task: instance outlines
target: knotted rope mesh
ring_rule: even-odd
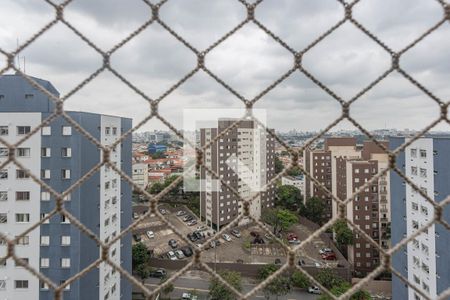
[[[442,219],[443,208],[450,202],[450,198],[438,203],[432,199],[423,191],[396,166],[396,156],[415,141],[441,122],[450,124],[447,114],[449,102],[439,98],[402,68],[400,63],[402,55],[419,43],[427,36],[450,21],[450,5],[443,0],[435,0],[442,8],[442,18],[435,24],[423,32],[412,42],[401,50],[396,52],[362,24],[353,15],[353,9],[361,0],[356,0],[350,3],[343,0],[336,0],[343,8],[344,14],[340,20],[303,49],[295,49],[263,24],[255,16],[255,12],[264,0],[257,0],[251,3],[245,0],[237,0],[247,12],[246,17],[236,26],[204,50],[199,50],[160,18],[159,12],[169,0],[153,3],[148,0],[141,0],[148,6],[151,13],[147,21],[108,51],[102,50],[67,20],[64,15],[65,9],[73,0],[68,0],[58,4],[48,0],[42,0],[55,9],[55,18],[39,30],[29,39],[12,52],[8,52],[0,48],[0,52],[7,58],[7,65],[0,70],[0,74],[13,70],[22,76],[34,87],[49,97],[55,104],[55,109],[49,117],[13,145],[0,137],[0,143],[9,149],[9,156],[0,166],[0,170],[9,164],[13,164],[22,169],[38,184],[55,198],[56,206],[49,214],[13,239],[0,231],[0,237],[7,243],[7,256],[0,258],[0,263],[4,263],[6,259],[12,259],[54,290],[54,299],[62,299],[64,288],[104,262],[109,265],[143,292],[147,298],[151,299],[188,270],[194,267],[202,269],[218,280],[234,293],[237,299],[248,299],[266,286],[285,271],[295,269],[307,276],[312,283],[318,286],[333,299],[346,299],[384,271],[391,272],[425,299],[431,299],[414,285],[397,270],[392,268],[391,259],[393,254],[435,223],[440,223],[450,231],[450,225]],[[244,208],[244,212],[208,240],[215,239],[236,225],[244,217],[248,217],[266,233],[272,236],[287,252],[287,261],[274,273],[246,294],[241,293],[228,283],[202,260],[203,246],[199,248],[184,236],[179,231],[157,208],[159,201],[183,180],[180,176],[158,195],[152,195],[135,184],[132,179],[110,160],[110,152],[119,144],[151,119],[158,119],[186,143],[190,143],[181,132],[159,113],[158,106],[169,95],[198,72],[203,72],[213,79],[241,101],[246,113],[241,120],[251,117],[254,104],[297,71],[303,74],[339,103],[342,111],[339,117],[307,142],[298,150],[293,149],[272,131],[266,128],[267,133],[289,152],[292,164],[268,182],[266,186],[272,185],[291,168],[299,166],[298,159],[301,153],[343,120],[347,120],[362,132],[389,156],[389,167],[381,171],[346,199],[338,198],[300,165],[301,172],[337,204],[339,213],[297,246],[289,246],[275,236],[265,224],[249,215],[250,202],[259,196],[260,192],[247,199],[241,198],[240,193],[218,176],[218,174],[203,164],[203,152],[230,130],[238,126],[240,119],[230,126],[205,146],[191,145],[197,151],[197,168],[204,168],[209,175],[218,180],[238,197]],[[434,208],[434,218],[417,231],[389,249],[384,249],[366,233],[345,217],[345,205],[354,200],[357,195],[390,171],[395,172],[414,190],[427,200]],[[350,106],[390,74],[394,72],[398,73],[432,99],[439,108],[441,113],[439,117],[395,150],[390,150],[376,140],[374,136],[350,115]],[[351,24],[390,55],[392,60],[389,68],[350,99],[344,99],[306,69],[302,62],[303,56],[345,23]],[[207,67],[206,60],[210,52],[248,24],[254,24],[292,55],[292,67],[253,98],[248,99],[234,89],[224,80]],[[345,220],[352,229],[366,239],[380,254],[380,265],[369,274],[341,296],[336,297],[300,266],[296,264],[296,252],[326,231],[339,219]],[[34,134],[39,134],[41,129],[59,117],[63,118],[92,143],[102,150],[102,160],[94,168],[77,180],[72,186],[60,194],[47,184],[37,175],[30,172],[16,157],[16,149]],[[67,210],[64,205],[64,198],[81,185],[103,166],[109,167],[149,201],[149,210],[109,242],[102,241]],[[103,145],[65,112],[64,105],[67,100],[104,71],[109,71],[141,97],[149,104],[149,111],[146,117],[109,146]],[[87,77],[65,95],[58,97],[49,92],[32,78],[23,73],[14,63],[15,57],[58,23],[63,24],[86,43],[90,47],[96,51],[103,61],[101,67]],[[197,58],[197,65],[157,98],[152,98],[126,78],[110,64],[111,57],[122,47],[153,24],[158,24],[180,42],[180,47],[185,47],[194,53]],[[152,290],[143,284],[110,258],[110,247],[135,228],[153,213],[186,243],[196,250],[194,258],[183,268],[175,273],[166,281]],[[70,220],[71,224],[97,243],[101,251],[97,260],[59,285],[53,282],[36,268],[29,265],[15,254],[15,246],[20,239],[57,214],[63,215]],[[450,286],[436,298],[445,299],[450,296]]]

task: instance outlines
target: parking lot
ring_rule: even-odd
[[[279,243],[272,241],[271,237],[266,237],[264,232],[258,227],[249,225],[236,228],[239,232],[240,237],[237,237],[230,232],[227,233],[230,241],[226,241],[222,236],[218,238],[219,246],[213,247],[210,243],[205,246],[205,251],[202,252],[202,258],[206,261],[212,262],[216,261],[225,262],[260,263],[284,263],[286,259],[286,251]],[[149,249],[153,250],[155,257],[167,258],[167,252],[172,250],[168,243],[172,239],[177,241],[178,245],[176,249],[180,249],[188,245],[180,239],[181,238],[163,223],[155,216],[148,218],[134,233],[140,236],[142,241]],[[304,265],[320,267],[334,267],[339,264],[344,265],[347,263],[330,242],[316,237],[312,242],[306,245],[297,252],[299,259]],[[160,206],[159,209],[163,208],[166,212],[166,216],[171,223],[177,230],[181,234],[185,237],[201,226],[205,227],[197,218],[197,224],[190,226],[182,219],[187,215],[195,216],[184,207],[178,208],[172,208]],[[289,233],[296,236],[300,242],[311,235],[314,231],[301,224],[297,224],[290,229]],[[330,247],[336,252],[337,260],[323,260],[319,251],[321,249]],[[264,244],[253,244],[255,238],[252,234],[258,233]],[[206,237],[214,232],[210,229],[204,230],[200,234]],[[151,238],[147,238],[146,231],[152,231],[154,236]],[[192,242],[196,244],[204,243],[204,238]],[[185,212],[181,217],[176,214],[181,210]],[[285,233],[282,238],[287,242]]]

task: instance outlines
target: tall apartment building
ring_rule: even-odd
[[[63,192],[101,161],[101,151],[61,117],[57,118],[21,144],[16,150],[16,158],[33,174],[39,177],[57,192]],[[85,268],[100,257],[100,250],[95,242],[70,223],[69,219],[58,214],[18,240],[15,253],[58,285]],[[121,180],[120,176],[108,168],[102,168],[72,192],[64,201],[65,208],[103,241],[108,242],[131,223],[131,190],[129,185]],[[0,170],[0,231],[11,238],[18,236],[39,220],[46,217],[55,207],[55,200],[50,194],[15,165],[10,163]],[[54,103],[43,93],[36,89],[18,75],[0,76],[0,137],[10,143],[16,143],[46,119],[54,109]],[[131,286],[127,280],[121,280],[120,273],[103,263],[66,287],[63,299],[131,299]],[[0,268],[0,299],[53,299],[53,291],[27,271],[9,259]],[[104,145],[110,145],[124,132],[131,128],[131,119],[81,112],[67,112],[69,116],[79,123],[83,128]],[[111,247],[110,258],[131,273],[131,237],[128,235]],[[131,138],[127,138],[111,154],[111,160],[131,177]],[[49,81],[33,78],[49,92],[58,96],[58,92]],[[7,159],[8,149],[0,145],[0,163]],[[0,250],[2,257],[6,252],[5,243],[1,243]]]
[[[217,173],[220,177],[237,191],[244,198],[249,198],[257,192],[274,177],[274,139],[266,133],[264,129],[249,120],[240,122],[239,126],[235,127],[214,143],[205,151],[204,164]],[[231,222],[243,211],[243,207],[234,193],[228,188],[223,186],[202,168],[200,172],[201,183],[200,196],[200,213],[209,226],[220,227]],[[253,201],[249,212],[254,218],[259,218],[262,210],[273,206],[275,194],[274,186],[270,186]],[[200,128],[200,142],[201,146],[208,144],[219,134],[234,123],[236,119],[219,119],[217,128]]]
[[[148,179],[149,173],[148,164],[146,163],[133,163],[132,166],[132,175],[133,183],[137,185],[141,188],[144,189],[148,186],[149,181]]]
[[[335,172],[331,171],[336,168],[336,157],[359,157],[360,155],[356,148],[356,138],[327,138],[325,141],[324,149],[305,150],[304,153],[305,170],[308,172],[317,180],[331,192],[335,189],[336,183]],[[329,195],[315,183],[307,177],[305,179],[305,187],[304,200],[314,197],[322,199],[325,203],[324,219],[327,220],[331,219],[335,210],[336,212],[336,206]]]
[[[357,145],[355,138],[330,138],[325,140],[325,146],[323,150],[316,150],[304,152],[307,163],[306,170],[312,170],[312,175],[321,182],[336,196],[340,199],[345,200],[374,176],[388,166],[388,155],[372,141],[366,141],[361,145]],[[390,223],[388,174],[383,176],[368,188],[364,189],[354,200],[348,204],[346,211],[347,218],[370,236],[381,246],[385,248],[389,248],[389,233]],[[363,274],[367,274],[379,265],[379,254],[375,247],[356,233],[354,245],[348,247],[348,259],[353,265],[355,271]],[[317,187],[311,180],[307,180],[305,198],[313,196],[325,199],[327,206],[327,219],[335,216],[338,212],[337,203]],[[386,148],[387,142],[381,142]]]
[[[450,232],[439,223],[435,223],[416,238],[394,254],[392,261],[393,267],[409,280],[408,281],[430,298],[434,299],[450,286],[450,257],[449,253],[450,237]],[[449,162],[450,152],[450,137],[424,137],[415,141],[397,156],[397,167],[425,193],[432,199],[439,203],[450,195],[450,166]],[[391,172],[391,190],[392,194],[391,209],[396,212],[392,217],[392,244],[394,245],[414,233],[426,223],[434,218],[434,207],[394,172]],[[392,285],[393,299],[403,299],[418,300],[425,299],[412,288],[406,285],[395,276],[393,276]],[[408,138],[396,137],[390,139],[390,146],[393,150],[406,142]],[[450,223],[450,207],[447,205],[442,214],[442,219]]]

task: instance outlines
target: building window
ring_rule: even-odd
[[[428,216],[428,211],[427,207],[423,206],[421,206],[421,211],[424,215]]]
[[[105,127],[105,135],[110,135],[111,132],[110,127]]]
[[[414,176],[418,174],[417,171],[417,167],[413,166],[411,168],[411,175],[415,175]]]
[[[411,204],[412,210],[417,211],[418,209],[418,204],[415,202],[411,202]]]
[[[412,158],[416,158],[417,156],[417,149],[411,149],[410,152],[410,154]]]
[[[61,261],[61,268],[70,268],[70,258],[62,258]]]
[[[48,213],[41,213],[41,220],[45,220],[44,219],[46,220],[41,223],[46,224],[50,223],[50,219],[46,217],[50,216],[49,215]]]
[[[28,287],[28,280],[14,280],[15,284],[14,285],[16,289],[27,289]]]
[[[422,263],[422,270],[428,274],[429,274],[429,266],[423,262]]]
[[[426,283],[422,282],[422,286],[424,291],[427,293],[429,293],[430,289],[428,285]]]
[[[50,242],[50,236],[41,236],[40,239],[40,245],[43,246],[49,246]]]
[[[50,262],[49,258],[41,258],[40,261],[40,267],[43,268],[49,268]]]
[[[0,280],[0,290],[5,290],[6,288],[6,280]]]
[[[28,223],[30,220],[30,214],[26,213],[18,213],[15,215],[16,223]]]
[[[49,288],[48,284],[42,281],[40,281],[40,289],[43,290],[48,290]]]
[[[7,213],[0,213],[0,224],[4,224],[7,223]]]
[[[419,248],[419,244],[418,240],[414,239],[412,241],[414,248],[418,249]]]
[[[9,149],[5,147],[1,147],[3,148],[0,148],[0,157],[7,157],[9,153]]]
[[[427,151],[423,149],[420,149],[420,158],[426,158],[427,156]]]
[[[421,246],[422,251],[427,255],[429,255],[429,247],[426,245],[422,243]]]
[[[428,177],[427,176],[427,170],[424,168],[420,168],[420,176],[424,178]]]
[[[418,221],[413,220],[412,223],[412,224],[413,229],[417,229],[416,230],[419,228],[419,224]]]
[[[4,136],[9,134],[9,130],[8,126],[0,126],[0,136]]]
[[[16,156],[19,157],[30,157],[31,150],[29,149],[31,148],[17,148],[16,151]]]
[[[28,174],[24,171],[26,170],[18,169],[16,171],[16,179],[26,179],[30,178],[29,174]]]
[[[65,215],[61,215],[61,223],[66,224],[70,224],[70,221]]]
[[[65,286],[64,289],[64,290],[68,291],[66,290],[70,290],[70,284],[69,284]],[[60,285],[62,285],[67,281],[65,280],[61,280],[60,283]]]
[[[62,148],[61,151],[61,156],[65,158],[68,158],[72,156],[71,153],[71,148]]]
[[[67,195],[63,197],[63,201],[70,201],[71,199],[71,194],[67,194]]]
[[[413,275],[413,278],[415,283],[420,285],[421,282],[419,277],[415,275]]]
[[[61,236],[61,245],[64,246],[69,246],[71,242],[71,237],[69,236]]]
[[[72,135],[72,127],[70,126],[62,126],[62,135],[64,136],[68,136]]]
[[[61,178],[67,180],[65,179],[70,179],[71,177],[71,171],[68,169],[62,169],[61,172]]]
[[[6,191],[0,191],[0,201],[7,201],[8,199],[8,192]]]
[[[8,179],[8,170],[6,169],[1,169],[0,172],[0,179]]]
[[[41,192],[41,201],[49,201],[50,199],[50,193],[48,192]]]
[[[41,133],[43,136],[47,136],[51,135],[51,128],[50,126],[46,126],[41,128]]]
[[[25,236],[19,237],[16,236],[17,241],[16,244],[19,245],[29,245],[29,236]]]
[[[25,94],[25,99],[30,100],[34,98],[34,94]]]
[[[44,179],[50,179],[51,177],[51,171],[48,169],[45,169],[41,170],[41,178]]]
[[[28,191],[17,191],[16,194],[16,201],[26,201],[30,200],[30,192]]]
[[[51,155],[51,148],[47,148],[43,147],[45,148],[41,148],[41,156],[44,157],[50,157]]]
[[[113,135],[117,135],[117,128],[115,127],[112,128],[112,133]]]
[[[31,129],[31,127],[29,126],[17,126],[17,135],[24,135],[30,133]]]

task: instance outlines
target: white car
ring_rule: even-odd
[[[177,260],[177,257],[176,257],[174,252],[173,251],[169,251],[167,254],[168,258],[171,260]]]
[[[203,225],[201,225],[197,227],[197,231],[201,232],[204,231],[208,229],[207,226]]]
[[[184,253],[180,250],[176,250],[175,253],[175,254],[178,259],[182,259],[186,257],[185,256]]]
[[[316,286],[312,286],[308,287],[308,293],[315,294],[319,294],[317,295],[321,294],[321,293],[320,289]]]
[[[333,252],[334,251],[330,248],[322,248],[319,250],[319,254],[324,254],[329,252]]]
[[[225,241],[231,242],[232,241],[231,237],[227,234],[223,234],[222,236]]]
[[[153,239],[155,236],[153,231],[147,231],[147,233],[146,234],[149,239]]]
[[[186,214],[186,212],[182,210],[179,211],[175,214],[178,216],[182,216]]]

